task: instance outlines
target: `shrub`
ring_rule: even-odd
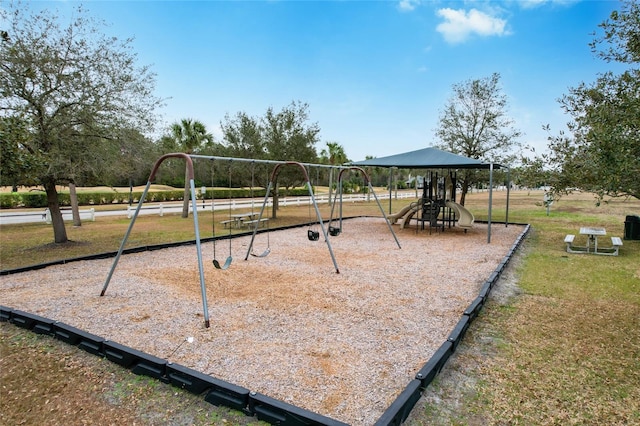
[[[24,207],[29,208],[47,208],[47,198],[45,192],[29,192],[27,193],[21,193],[20,196],[22,203],[21,203]]]
[[[21,198],[19,193],[0,193],[0,208],[14,208],[20,206],[21,202]]]

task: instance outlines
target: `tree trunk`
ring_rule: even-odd
[[[79,210],[78,201],[75,184],[71,182],[69,183],[70,201],[72,210],[73,224],[75,227],[79,227],[82,225]]]
[[[57,190],[54,181],[47,181],[44,186],[47,197],[48,206],[51,217],[54,234],[54,243],[66,243],[68,239],[65,226],[60,209]]]
[[[464,178],[462,184],[460,200],[459,204],[460,204],[464,206],[466,197],[470,184],[470,180],[467,174]]]
[[[189,169],[185,168],[185,183],[183,201],[183,205],[182,218],[187,218],[189,215],[189,204],[190,192],[189,177],[188,170]]]
[[[274,182],[273,181],[274,188],[271,190],[273,190],[273,194],[272,199],[273,200],[272,207],[272,219],[277,219],[277,211],[279,207],[279,186],[277,182],[278,181]]]

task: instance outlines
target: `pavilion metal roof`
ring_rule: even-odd
[[[492,165],[481,161],[434,148],[426,148],[385,157],[370,159],[351,163],[351,165],[359,166],[392,167],[418,169],[489,169]],[[503,167],[498,164],[492,164],[495,169]]]

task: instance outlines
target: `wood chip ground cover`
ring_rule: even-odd
[[[372,425],[447,336],[468,304],[475,298],[482,283],[508,251],[523,227],[493,225],[491,245],[486,243],[486,226],[477,224],[468,234],[454,228],[441,233],[408,229],[397,232],[403,249],[398,249],[383,220],[371,218],[346,221],[343,235],[330,239],[341,274],[336,274],[325,242],[308,242],[305,228],[270,233],[269,242],[272,252],[268,257],[244,261],[249,240],[248,236],[232,241],[233,265],[228,271],[216,271],[211,264],[212,245],[205,245],[207,296],[212,328],[204,329],[196,259],[194,246],[124,256],[104,297],[98,297],[112,260],[75,263],[0,278],[0,295],[5,305],[62,321],[112,340],[299,406],[354,425]],[[263,234],[256,237],[256,251],[263,251],[268,241]],[[218,256],[226,259],[227,247],[223,241],[216,246]],[[194,343],[183,343],[188,336],[194,337]]]

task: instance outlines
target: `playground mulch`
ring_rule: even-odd
[[[0,297],[5,305],[64,322],[97,335],[301,407],[355,425],[372,425],[447,337],[488,276],[502,260],[523,228],[493,224],[491,244],[487,244],[487,225],[477,224],[466,233],[457,228],[447,228],[444,233],[394,228],[402,248],[398,247],[382,218],[365,218],[345,221],[342,235],[329,239],[340,273],[336,272],[326,241],[308,241],[306,227],[257,235],[253,250],[260,254],[269,246],[272,252],[264,258],[250,257],[245,261],[250,237],[231,240],[233,260],[230,269],[223,271],[213,268],[213,243],[203,244],[210,328],[205,328],[195,245],[122,256],[104,297],[99,296],[113,259],[76,262],[35,271],[0,277]],[[229,254],[228,241],[219,241],[214,249],[221,264]]]

